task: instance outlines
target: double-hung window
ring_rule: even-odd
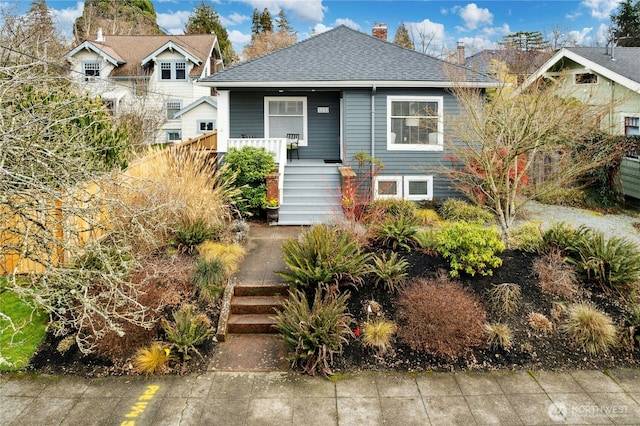
[[[186,61],[160,61],[160,80],[165,81],[177,80],[179,81],[186,80]]]
[[[287,134],[292,133],[300,134],[299,144],[306,147],[307,141],[306,135],[307,123],[307,101],[306,97],[265,97],[265,135],[269,138],[285,138]]]
[[[387,150],[396,150],[439,151],[443,150],[443,97],[407,96],[388,96],[387,101]]]
[[[99,79],[101,71],[101,66],[100,61],[84,61],[83,64],[84,81],[95,81]]]
[[[166,102],[165,107],[166,105],[167,120],[171,120],[175,118],[176,114],[182,109],[182,102],[178,100],[170,100]]]
[[[640,136],[640,116],[638,117],[624,117],[624,132],[625,136]]]

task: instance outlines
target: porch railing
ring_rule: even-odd
[[[287,160],[287,138],[244,138],[234,139],[230,138],[227,143],[228,149],[232,148],[241,149],[242,147],[249,146],[257,148],[263,148],[267,151],[273,153],[275,161],[278,165],[278,172],[279,176],[278,187],[280,203],[282,202],[283,196],[283,188],[284,170]]]

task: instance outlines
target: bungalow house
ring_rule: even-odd
[[[595,105],[610,105],[607,115],[600,118],[600,124],[603,131],[612,135],[640,135],[640,47],[572,47],[559,50],[522,84],[524,89],[540,78],[561,79],[561,97],[571,97]],[[621,174],[625,194],[640,199],[640,161],[637,150],[629,153],[623,160]]]
[[[86,40],[65,55],[71,67],[71,74],[75,81],[94,96],[100,96],[115,114],[134,111],[145,111],[149,114],[158,116],[158,133],[152,143],[176,142],[215,129],[217,110],[211,89],[196,84],[197,79],[214,74],[223,67],[218,41],[216,35],[103,35],[101,29],[95,40]]]
[[[293,45],[201,79],[198,84],[215,88],[218,94],[218,151],[224,153],[228,148],[246,145],[261,146],[274,151],[280,168],[280,224],[307,224],[323,220],[340,208],[340,169],[349,166],[357,170],[354,154],[362,152],[381,162],[385,167],[370,182],[376,198],[391,197],[418,200],[448,197],[455,194],[446,178],[437,175],[436,171],[445,153],[446,121],[448,116],[457,114],[459,109],[456,99],[448,90],[455,84],[448,75],[447,68],[463,69],[430,56],[386,42],[386,25],[374,28],[375,37],[340,26]],[[487,76],[465,70],[468,79],[464,83],[481,89],[497,85]],[[298,149],[287,157],[287,134],[298,134]]]

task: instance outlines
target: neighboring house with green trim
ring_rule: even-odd
[[[386,41],[386,27],[374,27],[374,37],[343,26],[339,26],[288,47],[224,70],[200,80],[199,84],[215,88],[218,94],[218,148],[222,153],[229,147],[244,143],[241,135],[250,135],[252,140],[284,141],[287,133],[299,134],[299,148],[292,160],[280,162],[292,167],[309,162],[308,174],[317,173],[310,167],[314,161],[356,166],[353,156],[362,151],[383,163],[384,168],[372,183],[377,198],[392,197],[417,200],[448,197],[456,195],[447,178],[437,173],[446,154],[447,120],[459,113],[458,102],[449,89],[457,85],[468,85],[482,89],[499,86],[490,77]],[[288,203],[297,203],[296,195],[288,197],[285,190],[280,218]],[[453,82],[450,74],[464,75],[464,81]],[[451,67],[459,72],[450,73]]]
[[[640,135],[640,47],[574,47],[560,49],[523,83],[524,88],[541,78],[561,79],[561,95],[599,106],[610,105],[608,112],[604,117],[599,117],[601,127],[604,132],[614,135]],[[640,162],[638,151],[629,153],[623,160],[621,171],[625,195],[640,198]]]

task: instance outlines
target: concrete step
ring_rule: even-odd
[[[231,315],[242,314],[269,314],[273,315],[275,311],[281,309],[284,302],[288,299],[283,296],[234,296],[231,301],[230,308]]]
[[[237,284],[234,289],[234,296],[288,296],[289,292],[289,288],[288,284],[276,283],[261,283],[257,284]]]
[[[243,334],[252,333],[276,333],[277,331],[274,327],[275,322],[274,318],[275,314],[237,314],[235,315],[231,315],[228,322],[228,332],[231,333]]]

